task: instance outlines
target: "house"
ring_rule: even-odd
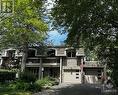
[[[100,62],[96,61],[86,61],[85,58],[84,49],[82,48],[76,49],[72,47],[58,46],[48,46],[46,50],[42,52],[41,53],[41,48],[29,48],[28,53],[28,55],[26,65],[26,70],[33,73],[34,74],[39,78],[47,76],[53,77],[59,79],[60,83],[96,83],[100,83],[101,81],[102,76],[104,71],[104,66],[98,63]],[[21,63],[22,53],[17,50],[13,49],[6,49],[1,52],[0,62],[1,66],[3,64],[9,64],[11,67],[12,65],[12,64],[10,65],[10,62],[14,62],[14,63],[17,67],[17,63]],[[11,60],[14,56],[15,60]],[[9,61],[10,60],[12,61]]]

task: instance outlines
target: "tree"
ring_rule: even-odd
[[[74,46],[82,46],[86,48],[92,49],[96,49],[100,59],[100,56],[104,58],[103,56],[103,52],[107,50],[108,46],[110,49],[110,53],[115,51],[116,52],[112,58],[112,61],[111,60],[109,65],[113,70],[113,71],[117,72],[117,73],[112,72],[116,76],[118,73],[118,70],[111,66],[113,65],[116,67],[117,67],[116,63],[117,65],[116,55],[118,51],[116,50],[115,49],[116,46],[118,46],[118,15],[117,17],[118,11],[118,1],[116,0],[107,0],[109,1],[103,0],[55,0],[55,5],[52,11],[52,15],[54,20],[54,26],[58,27],[59,28],[64,27],[68,32],[68,37],[66,42],[71,45]],[[110,59],[111,55],[107,55],[108,58],[106,59]],[[114,59],[114,62],[112,62],[113,61]],[[113,49],[114,48],[114,51]]]
[[[57,0],[55,1],[56,3],[52,14],[53,16],[55,21],[54,23],[56,26],[63,27],[69,32],[67,42],[68,40],[69,44],[77,44],[81,41],[85,43],[90,46],[99,45],[104,43],[104,46],[106,42],[110,44],[109,45],[116,43],[117,37],[118,19],[117,15],[118,11],[118,1],[116,0],[110,0],[106,2],[106,0],[68,0],[70,1],[64,0]],[[108,45],[108,44],[106,45],[107,47]]]
[[[1,36],[0,46],[5,48],[12,47],[23,50],[22,51],[22,58],[21,71],[23,72],[25,69],[27,54],[28,50],[28,46],[31,45],[41,43],[44,39],[46,35],[47,27],[46,23],[43,21],[42,16],[43,15],[41,10],[43,3],[42,1],[38,0],[15,0],[14,5],[14,9],[13,14],[6,19],[2,21],[1,26],[2,24],[1,29],[3,32]]]

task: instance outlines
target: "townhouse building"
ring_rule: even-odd
[[[76,48],[76,49],[72,47],[58,46],[48,46],[46,50],[45,51],[41,51],[41,48],[35,47],[30,47],[28,51],[28,55],[26,65],[26,71],[27,69],[30,73],[31,72],[37,76],[37,78],[40,78],[48,76],[56,78],[61,82],[59,83],[100,83],[102,78],[102,76],[104,72],[104,66],[102,65],[97,61],[87,61],[85,60],[85,56],[84,49],[82,48]],[[1,67],[6,65],[8,66],[12,66],[14,62],[15,67],[16,66],[18,66],[18,64],[21,64],[22,53],[15,49],[11,49],[6,49],[1,52],[0,61],[0,63]]]

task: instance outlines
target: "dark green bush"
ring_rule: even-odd
[[[17,82],[16,81],[16,85],[15,89],[18,90],[22,90],[26,91],[29,86],[29,84],[21,81]]]
[[[36,81],[37,77],[36,79],[36,75],[32,74],[34,73],[28,72],[23,72],[19,74],[19,80],[21,80],[25,82],[30,82],[28,83],[32,82],[32,83]]]
[[[29,91],[35,92],[40,91],[41,91],[41,88],[43,88],[39,85],[35,83],[31,84],[29,84],[29,88],[28,86],[26,90]]]
[[[3,82],[15,80],[16,76],[16,72],[5,70],[0,70],[0,82]]]
[[[16,81],[11,83],[10,82],[9,87],[12,88],[13,90],[17,90],[20,91],[18,90],[25,91],[29,91],[36,92],[41,90],[41,86],[34,83],[29,83],[19,80]]]
[[[114,70],[111,76],[113,80],[114,84],[114,85],[118,87],[118,76],[117,76],[118,74],[118,70]]]

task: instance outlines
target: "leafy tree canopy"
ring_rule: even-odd
[[[54,17],[54,25],[57,27],[65,27],[63,28],[67,29],[68,33],[67,43],[71,45],[76,46],[80,45],[81,46],[85,46],[85,48],[89,48],[91,50],[95,49],[93,50],[97,51],[98,58],[109,67],[110,70],[112,70],[112,74],[111,75],[113,79],[117,86],[118,86],[118,75],[117,77],[118,71],[118,46],[117,48],[118,44],[118,0],[55,0],[55,5],[52,12],[52,16]]]
[[[43,16],[42,8],[43,4],[44,3],[40,0],[14,0],[14,5],[12,13],[5,13],[6,15],[4,20],[2,15],[2,19],[0,23],[0,29],[1,37],[0,35],[1,40],[0,43],[0,47],[4,48],[15,47],[13,48],[18,48],[22,49],[22,56],[21,69],[22,73],[24,71],[26,66],[26,62],[28,51],[28,46],[33,44],[38,45],[37,43],[42,43],[46,36],[46,32],[48,28],[47,29],[47,25],[42,18]],[[10,0],[5,0],[5,2],[9,1]],[[8,9],[4,9],[7,10],[9,10],[9,6]],[[7,19],[6,17],[7,15]]]
[[[14,3],[14,9],[12,13],[12,15],[10,15],[4,20],[0,23],[1,25],[0,29],[1,31],[1,42],[0,40],[1,44],[0,45],[3,47],[16,47],[21,46],[21,47],[26,44],[30,44],[43,41],[43,39],[44,39],[46,35],[47,27],[46,22],[45,24],[42,18],[42,13],[41,9],[43,4],[42,1],[38,0],[15,0]]]
[[[67,44],[68,43],[72,45],[84,44],[84,46],[92,48],[94,46],[102,46],[106,47],[111,46],[118,45],[118,40],[117,42],[118,35],[118,31],[117,33],[118,27],[118,15],[117,17],[118,11],[118,1],[116,0],[78,0],[55,0],[55,5],[52,14],[54,18],[54,25],[57,27],[64,27],[69,32],[67,40]]]

